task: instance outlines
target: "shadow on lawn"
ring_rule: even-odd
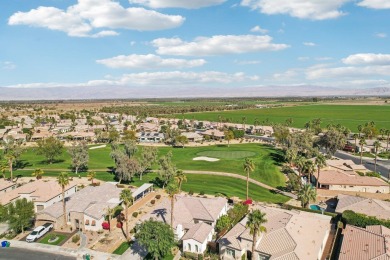
[[[272,152],[271,151],[270,156],[277,166],[282,166],[282,163],[286,162],[285,161],[284,155],[280,153],[276,152]]]
[[[24,160],[19,160],[15,162],[14,166],[14,170],[20,169],[24,169],[23,168],[32,166],[33,165],[29,162]]]

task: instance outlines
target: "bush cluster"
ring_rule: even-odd
[[[364,228],[367,226],[374,225],[382,225],[388,228],[390,228],[390,220],[382,220],[375,217],[364,215],[366,214],[354,213],[356,212],[349,210],[347,210],[343,212],[342,216],[342,220],[344,224],[347,224],[356,226]]]

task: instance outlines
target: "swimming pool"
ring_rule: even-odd
[[[315,210],[321,211],[321,208],[317,205],[313,205],[315,204],[311,205],[310,204],[310,209]]]

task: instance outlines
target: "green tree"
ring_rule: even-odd
[[[303,175],[301,174],[303,173],[306,161],[306,158],[302,156],[298,156],[295,161],[295,164],[298,170],[299,175]]]
[[[5,222],[7,220],[7,216],[8,212],[6,207],[1,204],[0,205],[0,223]]]
[[[291,172],[287,174],[288,178],[288,181],[286,182],[286,186],[289,190],[294,191],[298,191],[301,185],[301,180],[299,176],[294,172]]]
[[[71,157],[71,166],[74,170],[76,175],[77,175],[79,170],[87,168],[89,159],[88,147],[86,141],[81,141],[83,142],[73,143],[67,150]]]
[[[116,161],[115,175],[119,182],[120,183],[123,181],[131,181],[134,176],[135,175],[139,173],[141,169],[137,158],[129,158],[125,155],[122,152],[122,156],[119,156]]]
[[[36,177],[37,180],[41,179],[43,174],[44,174],[44,171],[42,169],[38,168],[36,168],[32,174],[33,177]]]
[[[229,130],[225,131],[224,130],[224,134],[225,138],[224,136],[225,139],[228,143],[228,147],[230,147],[230,141],[234,139],[234,132]]]
[[[304,208],[308,208],[310,202],[316,200],[316,190],[309,184],[304,184],[298,192],[298,200],[302,201],[301,202],[301,206]]]
[[[177,171],[175,166],[172,162],[172,153],[170,150],[166,155],[159,159],[159,174],[163,182],[163,188],[173,179],[176,172]]]
[[[346,143],[346,138],[344,134],[335,128],[331,128],[320,137],[318,141],[318,145],[325,148],[328,155],[331,156],[335,154],[337,150],[344,148],[344,147]]]
[[[317,168],[317,174],[316,183],[316,187],[319,188],[319,184],[318,180],[320,176],[320,172],[321,168],[325,167],[326,165],[326,159],[324,155],[320,153],[318,153],[315,159],[315,164]]]
[[[366,143],[365,137],[362,136],[359,141],[360,149],[360,164],[364,163],[363,162],[362,160],[363,154],[363,148]]]
[[[52,164],[55,158],[61,155],[62,155],[63,147],[63,143],[54,137],[50,137],[45,139],[39,140],[37,142],[38,147],[37,148],[37,154],[45,156],[48,162],[48,163]]]
[[[247,175],[246,182],[246,198],[248,201],[249,197],[249,174],[255,170],[255,165],[253,161],[251,159],[247,158],[246,158],[243,165],[243,168]]]
[[[111,128],[108,132],[108,137],[109,143],[115,142],[119,140],[120,136],[119,132],[114,128]]]
[[[216,228],[217,232],[220,232],[225,231],[229,228],[231,224],[231,220],[229,216],[227,215],[223,215],[217,220],[216,224]]]
[[[315,170],[315,165],[313,161],[311,160],[306,160],[304,164],[304,172],[308,174],[308,182],[311,183],[311,177]]]
[[[135,155],[138,150],[138,148],[135,141],[131,140],[126,140],[124,143],[125,152],[128,157],[130,158]]]
[[[91,182],[92,185],[94,185],[94,180],[96,177],[96,172],[94,171],[89,171],[87,175],[87,176]]]
[[[355,146],[354,150],[356,150],[357,144],[357,140],[359,139],[359,135],[355,133],[355,135],[354,133],[352,137],[355,141]]]
[[[157,147],[149,146],[144,146],[141,151],[140,162],[141,169],[140,172],[140,180],[142,180],[142,175],[152,167],[152,166],[157,160],[158,151]]]
[[[175,175],[174,178],[176,181],[178,185],[179,191],[180,193],[181,191],[182,183],[185,182],[187,182],[187,178],[183,171],[181,170],[177,170]]]
[[[151,220],[146,221],[139,225],[138,230],[135,236],[139,244],[144,247],[155,260],[161,259],[170,252],[171,249],[175,242],[173,230],[170,227],[170,226],[162,222]]]
[[[6,177],[5,173],[8,168],[8,166],[7,162],[3,161],[1,161],[0,164],[0,171],[2,175],[3,179],[6,179]]]
[[[375,155],[375,162],[374,171],[376,174],[377,170],[377,160],[378,152],[381,147],[381,144],[378,140],[373,143]]]
[[[24,150],[21,145],[22,145],[22,143],[18,141],[17,141],[11,136],[7,136],[3,141],[2,143],[4,156],[7,161],[9,169],[11,182],[12,180],[13,182],[13,164],[17,161]]]
[[[288,163],[289,163],[289,164],[291,168],[292,164],[296,159],[298,155],[297,150],[294,148],[290,148],[285,151],[285,158]]]
[[[9,203],[6,209],[7,213],[6,214],[6,219],[11,229],[15,231],[16,233],[23,232],[27,228],[31,226],[32,220],[33,219],[35,215],[34,208],[34,203],[31,201],[27,201],[27,198],[17,199],[14,203]]]
[[[171,183],[167,185],[166,190],[167,193],[171,201],[171,212],[170,225],[172,229],[174,228],[173,224],[174,206],[175,199],[175,195],[179,193],[179,189],[176,183]]]
[[[249,213],[247,219],[246,226],[250,231],[250,235],[251,233],[253,237],[252,240],[252,259],[257,259],[255,248],[256,248],[257,238],[262,232],[266,232],[266,229],[264,225],[267,221],[265,217],[266,214],[257,209]]]
[[[126,233],[126,238],[129,242],[130,238],[128,230],[128,219],[129,221],[128,213],[128,209],[133,203],[134,197],[133,199],[132,193],[130,189],[123,189],[120,194],[120,198],[125,206],[125,215]]]
[[[122,139],[123,141],[127,141],[130,140],[135,141],[137,140],[136,133],[135,131],[131,130],[125,130],[123,131],[123,135]]]
[[[175,144],[173,145],[180,144],[184,149],[185,144],[188,144],[188,138],[186,136],[182,135],[179,135],[175,137],[174,140],[173,144]]]
[[[63,214],[64,228],[67,224],[67,220],[66,216],[67,216],[66,212],[65,195],[65,189],[68,184],[69,186],[70,180],[67,172],[62,172],[58,175],[57,180],[58,184],[61,186],[62,192],[62,198],[63,210]]]

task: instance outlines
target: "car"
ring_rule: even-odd
[[[45,223],[44,225],[36,227],[27,237],[26,240],[26,242],[34,242],[36,241],[47,233],[52,230],[53,226],[53,224],[51,223]]]

